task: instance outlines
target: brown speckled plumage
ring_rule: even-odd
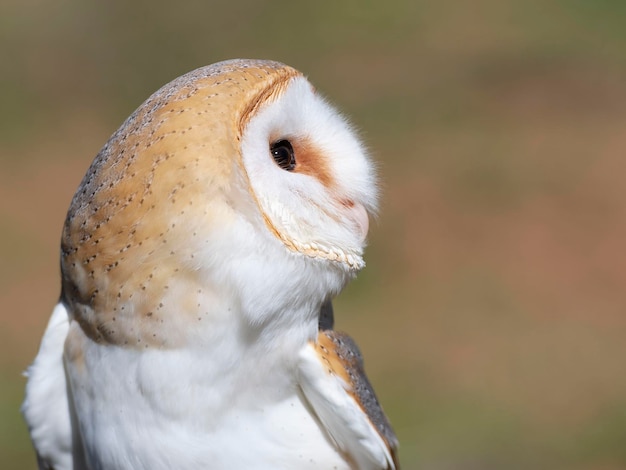
[[[264,61],[231,61],[198,69],[179,78],[157,91],[130,116],[99,152],[84,178],[70,206],[63,231],[61,264],[63,280],[62,298],[85,333],[94,340],[134,347],[168,346],[161,333],[172,325],[172,311],[194,311],[183,306],[167,306],[169,314],[163,315],[170,278],[192,272],[181,265],[194,263],[194,246],[201,242],[194,227],[198,224],[211,224],[211,201],[229,185],[237,184],[233,170],[234,163],[242,166],[241,159],[233,160],[232,156],[240,153],[238,146],[242,129],[261,103],[274,97],[290,78],[300,73],[282,64]],[[191,291],[177,297],[194,303],[195,292]],[[216,155],[212,148],[219,148],[223,156]],[[170,333],[167,341],[172,342],[175,336]],[[203,153],[212,157],[202,159]]]

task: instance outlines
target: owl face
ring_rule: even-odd
[[[304,77],[294,77],[286,86],[284,91],[274,100],[265,104],[249,121],[242,136],[241,153],[252,191],[269,229],[291,252],[304,255],[315,260],[339,264],[348,271],[359,270],[364,264],[362,258],[363,247],[368,228],[368,212],[373,209],[376,199],[375,183],[371,166],[362,147],[347,124],[335,110],[316,94]]]
[[[336,295],[361,266],[369,214],[375,207],[377,194],[373,169],[359,141],[343,118],[315,92],[298,71],[276,62],[239,60],[215,64],[186,74],[154,93],[113,135],[91,165],[69,208],[62,239],[63,299],[85,331],[95,339],[115,343],[165,346],[187,340],[189,330],[201,337],[206,332],[196,326],[192,330],[188,318],[208,318],[210,322],[232,321],[224,312],[239,312],[254,325],[277,319],[277,312],[307,311],[307,325],[315,325],[321,303]],[[287,322],[303,322],[301,317],[281,313]]]

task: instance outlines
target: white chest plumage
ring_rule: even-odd
[[[329,330],[319,314],[361,267],[368,212],[374,209],[376,198],[375,178],[365,153],[342,118],[316,94],[299,72],[275,62],[236,60],[198,69],[168,84],[147,100],[116,132],[94,160],[70,206],[62,237],[62,295],[29,375],[24,411],[42,468],[73,469],[299,468],[396,469],[395,439],[364,375],[358,351],[350,340]]]
[[[228,370],[219,370],[208,363],[205,354],[187,350],[138,352],[122,348],[111,348],[89,342],[85,346],[85,370],[70,369],[74,403],[89,468],[143,469],[242,468],[317,468],[349,468],[344,459],[324,434],[319,424],[310,412],[294,379],[295,369],[267,371],[262,358],[243,357],[233,362],[217,355],[213,361],[229,364]],[[115,368],[106,368],[95,376],[86,372],[93,367],[102,369],[102,363],[117,364]]]

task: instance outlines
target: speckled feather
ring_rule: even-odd
[[[214,193],[227,190],[221,186],[229,182],[233,166],[231,155],[238,154],[242,128],[254,113],[258,105],[281,91],[281,84],[300,73],[279,63],[264,61],[230,61],[198,69],[177,79],[160,89],[138,108],[109,140],[94,160],[71,203],[63,231],[61,264],[63,280],[63,298],[86,333],[94,340],[141,347],[174,345],[166,342],[161,332],[167,328],[162,299],[171,278],[186,270],[179,263],[193,263],[194,254],[186,240],[198,235],[188,224],[174,222],[188,220],[184,213],[192,211],[209,225],[211,215],[206,205]],[[218,147],[224,157],[202,158],[203,154],[211,152]],[[224,119],[200,119],[204,115],[224,115]]]

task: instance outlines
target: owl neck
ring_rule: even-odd
[[[170,357],[177,357],[177,367],[186,367],[189,372],[185,380],[195,384],[199,389],[212,390],[217,386],[221,396],[215,398],[218,409],[225,409],[234,402],[242,406],[257,406],[263,402],[278,402],[295,393],[294,379],[298,354],[306,344],[317,336],[320,305],[302,305],[289,311],[274,312],[271,316],[266,312],[265,321],[257,323],[250,322],[251,313],[240,310],[240,306],[224,305],[210,313],[211,321],[200,320],[189,338],[189,342]]]

